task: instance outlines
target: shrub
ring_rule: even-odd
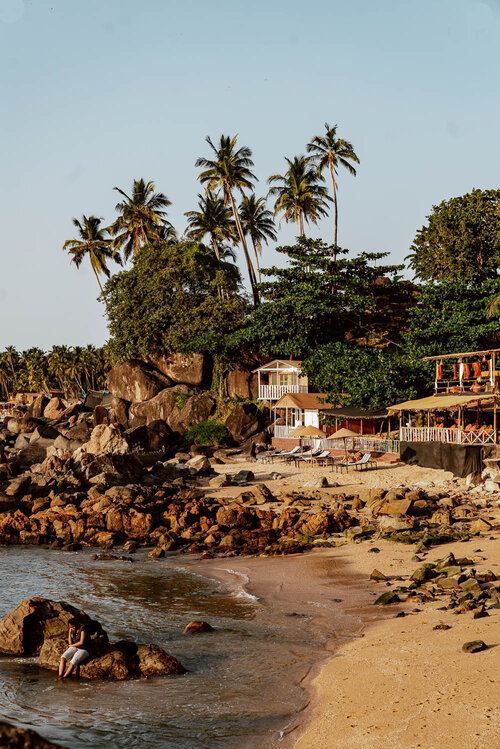
[[[210,445],[225,444],[228,442],[229,434],[224,424],[215,419],[210,419],[191,426],[186,434],[186,441],[190,444],[199,444]]]

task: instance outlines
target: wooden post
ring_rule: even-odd
[[[492,390],[494,390],[495,380],[495,366],[496,368],[495,359],[495,353],[491,353],[490,372],[490,381],[492,388]]]
[[[495,435],[495,442],[499,441],[498,440],[497,433],[497,402],[495,397],[494,399],[493,420],[493,428]]]
[[[436,360],[435,382],[435,393],[439,392],[438,391],[438,384],[439,380],[438,376],[439,364],[438,360]]]
[[[259,399],[261,396],[261,374],[259,369],[258,371],[258,393]]]

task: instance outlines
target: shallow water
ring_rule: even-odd
[[[0,712],[8,721],[36,729],[44,736],[72,749],[118,749],[125,747],[176,749],[259,749],[280,745],[280,732],[308,700],[300,681],[311,663],[320,656],[326,639],[309,614],[294,616],[270,602],[259,601],[245,591],[239,574],[230,576],[231,582],[223,583],[192,571],[181,556],[157,561],[137,554],[134,564],[123,561],[93,562],[87,552],[69,553],[30,547],[0,547],[0,616],[4,616],[24,598],[36,595],[69,601],[99,620],[112,639],[132,638],[140,642],[155,642],[180,659],[189,672],[185,676],[115,683],[58,682],[52,672],[40,670],[32,660],[0,657]],[[218,629],[216,633],[183,638],[182,627],[192,619],[206,619]]]

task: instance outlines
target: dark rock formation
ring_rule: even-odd
[[[156,645],[138,645],[131,641],[122,641],[110,643],[108,637],[99,622],[90,618],[86,613],[64,602],[57,602],[38,597],[34,597],[23,601],[9,614],[0,621],[0,653],[18,656],[38,656],[38,662],[41,667],[57,671],[61,655],[67,648],[68,621],[73,618],[77,619],[79,626],[85,625],[90,636],[89,650],[91,658],[80,667],[81,678],[104,680],[121,680],[142,677],[178,674],[186,673],[181,663]]]
[[[34,731],[10,725],[4,721],[0,721],[0,746],[3,749],[63,749],[62,745],[57,745],[42,738],[39,734]]]
[[[141,403],[155,397],[160,392],[172,384],[171,380],[149,365],[142,361],[136,360],[131,360],[114,366],[108,373],[107,379],[109,389],[113,396],[134,403]]]

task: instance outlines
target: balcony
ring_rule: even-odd
[[[282,385],[269,385],[261,384],[259,387],[259,399],[271,401],[278,400],[283,396],[289,393],[308,393],[308,385],[299,385],[297,382],[292,384]]]

